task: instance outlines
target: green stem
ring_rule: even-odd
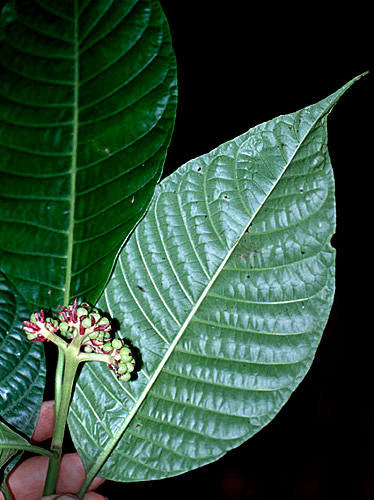
[[[5,499],[6,500],[13,500],[13,498],[7,486],[5,479],[4,479],[0,486],[0,491],[2,492]]]
[[[55,429],[51,445],[51,450],[55,450],[59,452],[57,458],[50,459],[44,491],[44,496],[54,494],[62,455],[62,447],[70,401],[72,393],[77,368],[79,364],[79,360],[77,359],[79,351],[75,348],[72,349],[73,345],[71,344],[65,353],[65,362],[64,373],[62,383],[60,402],[59,401],[57,416],[55,423]]]
[[[55,420],[57,420],[57,417],[61,399],[62,385],[63,371],[64,373],[65,356],[64,351],[60,348],[58,348],[58,357],[55,376]]]
[[[81,353],[79,356],[79,362],[96,361],[103,362],[109,364],[113,364],[115,361],[114,357],[109,354],[106,355],[101,353]]]

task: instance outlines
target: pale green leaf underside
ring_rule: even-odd
[[[74,442],[90,478],[114,448],[99,474],[119,482],[156,479],[179,474],[215,460],[263,428],[277,413],[303,378],[311,364],[329,314],[334,294],[334,251],[329,242],[335,229],[334,181],[327,148],[326,116],[352,81],[339,91],[317,104],[262,124],[211,152],[184,165],[159,186],[150,210],[121,253],[113,275],[99,304],[121,322],[121,335],[139,349],[143,365],[136,379],[126,384],[119,383],[104,364],[87,364],[79,379],[68,421]]]

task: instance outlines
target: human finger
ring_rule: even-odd
[[[7,483],[9,489],[16,500],[37,500],[42,497],[48,468],[49,459],[44,456],[34,456],[20,463],[8,476]],[[56,492],[61,494],[66,493],[74,494],[78,492],[83,483],[85,477],[85,473],[83,465],[77,453],[63,454],[56,488]],[[106,480],[99,478],[95,478],[87,489],[91,490],[95,489]]]
[[[49,400],[42,403],[37,422],[32,436],[30,440],[30,443],[34,444],[45,440],[52,437],[54,430],[54,426],[55,400]],[[5,500],[3,495],[0,491],[0,500]]]
[[[40,500],[78,500],[78,498],[76,495],[66,494],[51,494],[53,495],[44,496],[39,499]]]
[[[68,494],[55,494],[51,495],[45,496],[39,499],[40,500],[78,500],[78,498],[76,495]],[[106,497],[105,497],[94,492],[89,492],[84,495],[83,500],[107,500]]]
[[[54,495],[49,495],[42,498],[38,500],[70,500],[74,499],[75,500],[78,498],[76,495],[66,494],[52,494]],[[107,498],[97,493],[90,491],[92,492],[88,492],[84,495],[83,500],[107,500]],[[5,500],[5,499],[2,493],[0,491],[0,500]]]
[[[77,453],[70,453],[68,454],[64,454],[62,458],[59,475],[56,487],[56,493],[78,493],[85,479],[85,471],[81,459]],[[89,491],[95,489],[104,483],[105,479],[95,477],[88,488]]]
[[[30,440],[30,443],[34,444],[45,440],[52,437],[54,430],[54,426],[55,400],[49,400],[42,403],[40,411],[36,425],[32,436]],[[5,500],[3,495],[0,491],[0,500]]]
[[[42,403],[40,411],[36,425],[32,436],[30,440],[31,443],[35,443],[40,442],[52,437],[54,431],[55,413],[55,400],[49,400]]]

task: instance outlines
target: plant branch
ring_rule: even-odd
[[[103,362],[109,364],[114,364],[115,360],[113,356],[109,354],[107,355],[100,353],[80,353],[79,356],[79,360],[80,362],[91,361],[96,361]]]
[[[77,355],[79,351],[72,349],[66,351],[65,358],[64,375],[63,375],[61,395],[60,401],[58,407],[57,416],[55,424],[55,429],[51,445],[51,451],[56,450],[58,454],[57,458],[50,459],[44,491],[44,495],[49,495],[54,493],[58,476],[60,464],[62,456],[62,448],[65,431],[68,412],[76,373],[79,362]]]
[[[58,357],[55,376],[55,421],[57,418],[61,397],[62,387],[62,381],[64,370],[65,358],[64,351],[60,348],[58,348]]]

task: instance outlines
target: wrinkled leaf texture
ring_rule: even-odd
[[[7,465],[2,472],[5,477],[21,457],[21,453],[17,454],[18,450],[32,449],[26,440],[13,431],[16,430],[26,437],[31,438],[37,420],[42,402],[46,378],[46,371],[44,349],[40,343],[27,342],[22,328],[22,321],[29,313],[28,306],[17,291],[1,272],[0,275],[0,424],[10,424],[10,429],[3,425],[0,431],[0,449],[3,443],[8,448],[0,450],[0,468],[8,461]],[[16,454],[18,455],[9,462],[10,458]]]
[[[276,118],[260,125],[209,153],[187,163],[160,184],[150,209],[120,254],[115,270],[99,304],[120,322],[122,337],[129,341],[141,359],[141,367],[136,378],[126,384],[119,382],[104,364],[87,363],[80,376],[69,416],[70,428],[75,445],[84,463],[88,478],[92,478],[102,464],[101,476],[118,481],[136,481],[162,478],[179,474],[215,460],[259,431],[277,414],[308,371],[329,315],[334,293],[335,252],[330,243],[335,227],[334,179],[327,148],[327,115],[352,81],[331,96],[298,112]]]
[[[28,313],[28,308],[20,295],[5,277],[0,272],[0,412],[1,420],[16,429],[28,438],[32,435],[43,399],[46,372],[43,346],[39,343],[26,342],[22,327],[22,320]]]
[[[55,308],[57,304],[70,302],[76,295],[94,303],[104,288],[117,254],[123,242],[147,209],[162,171],[164,159],[174,125],[176,102],[176,69],[167,22],[157,0],[79,1],[42,0],[38,1],[20,0],[5,8],[3,39],[0,44],[0,153],[0,261],[1,269],[30,304]]]

